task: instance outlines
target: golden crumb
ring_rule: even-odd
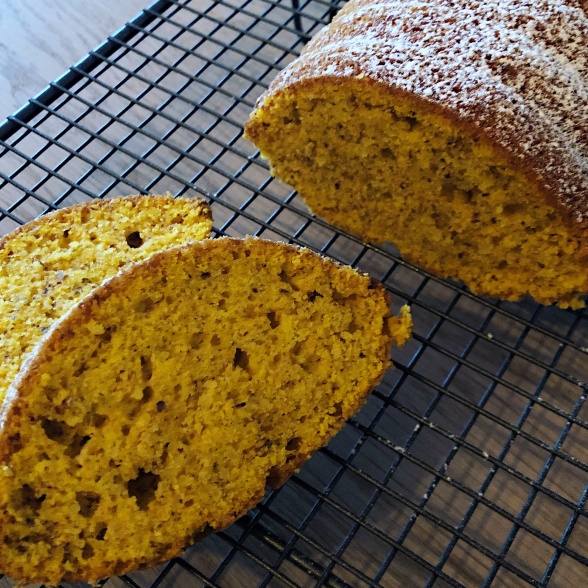
[[[576,308],[585,305],[580,296],[588,292],[588,275],[584,242],[557,207],[538,197],[539,189],[485,143],[445,117],[419,109],[414,102],[366,80],[348,79],[344,84],[318,78],[299,88],[283,89],[267,96],[246,126],[246,136],[255,143],[271,165],[272,173],[298,190],[314,213],[371,243],[394,242],[404,257],[440,276],[461,279],[475,293],[516,301],[529,293],[538,302]]]
[[[391,319],[387,292],[368,277],[302,249],[258,239],[239,240],[223,238],[168,249],[126,269],[101,286],[54,325],[9,392],[0,439],[0,465],[12,474],[0,477],[0,569],[16,580],[52,583],[82,579],[88,581],[141,568],[169,559],[204,533],[225,528],[261,500],[266,484],[276,488],[334,435],[360,406],[389,367],[391,344],[404,342],[410,330],[410,314],[405,307],[399,319]]]

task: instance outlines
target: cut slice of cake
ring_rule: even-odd
[[[224,529],[262,499],[266,485],[278,487],[343,426],[345,420],[358,410],[388,368],[392,343],[401,344],[410,336],[411,320],[406,306],[398,317],[391,316],[387,292],[370,278],[303,249],[258,239],[237,240],[224,237],[166,250],[124,270],[98,288],[54,325],[21,370],[0,412],[0,569],[13,579],[30,582],[88,581],[146,567],[174,556],[203,533]]]
[[[474,292],[516,301],[529,294],[541,303],[573,307],[585,306],[581,297],[588,292],[588,28],[588,17],[578,0],[457,0],[351,0],[334,20],[308,44],[300,57],[283,70],[259,100],[244,133],[270,162],[272,173],[298,190],[314,213],[369,242],[393,242],[404,257],[442,277],[460,279]]]
[[[0,355],[0,402],[19,369],[23,359],[33,348],[51,324],[104,280],[118,272],[125,264],[144,259],[156,251],[209,237],[212,229],[212,214],[206,202],[197,198],[178,198],[151,195],[125,197],[87,202],[53,212],[27,224],[0,239]]]

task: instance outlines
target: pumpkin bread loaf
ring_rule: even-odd
[[[0,569],[15,579],[28,582],[88,581],[149,566],[174,556],[203,533],[225,528],[261,500],[266,484],[273,488],[284,482],[314,452],[327,442],[362,404],[389,366],[390,345],[403,343],[410,334],[411,318],[405,307],[398,318],[391,316],[386,291],[367,277],[303,249],[258,239],[239,240],[222,238],[165,250],[125,269],[98,288],[54,324],[21,371],[9,393],[0,414]]]
[[[473,292],[515,301],[529,294],[540,302],[575,308],[585,306],[581,296],[588,292],[588,30],[588,16],[578,0],[351,0],[333,21],[310,41],[300,57],[281,72],[259,101],[245,132],[270,162],[272,173],[297,188],[315,214],[369,242],[393,241],[406,258],[440,276],[461,279]]]
[[[209,237],[212,227],[211,210],[202,199],[184,198],[174,200],[172,196],[134,196],[82,203],[44,216],[21,227],[0,240],[0,357],[0,402],[18,371],[23,359],[34,347],[51,324],[105,279],[112,276],[127,263],[144,259],[154,252],[164,248]]]

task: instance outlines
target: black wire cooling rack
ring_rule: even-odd
[[[588,383],[588,314],[541,306],[529,301],[514,305],[474,297],[457,284],[441,281],[399,259],[393,247],[371,247],[311,216],[298,195],[271,176],[252,145],[242,138],[242,128],[256,100],[275,74],[297,55],[308,38],[328,21],[335,7],[322,0],[177,0],[156,2],[0,126],[0,233],[5,233],[49,210],[89,199],[134,193],[202,194],[212,203],[216,233],[237,236],[250,234],[297,243],[364,270],[385,283],[393,295],[395,308],[409,302],[415,319],[414,339],[395,355],[396,369],[389,373],[362,410],[331,443],[312,458],[297,475],[231,528],[194,545],[181,557],[150,570],[105,582],[107,587],[228,586],[326,586],[335,588],[373,586],[588,586]]]

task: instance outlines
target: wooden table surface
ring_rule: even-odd
[[[149,4],[149,0],[101,0],[97,2],[90,0],[3,0],[0,7],[0,122],[13,113],[70,67],[98,45],[110,34],[117,30]]]

